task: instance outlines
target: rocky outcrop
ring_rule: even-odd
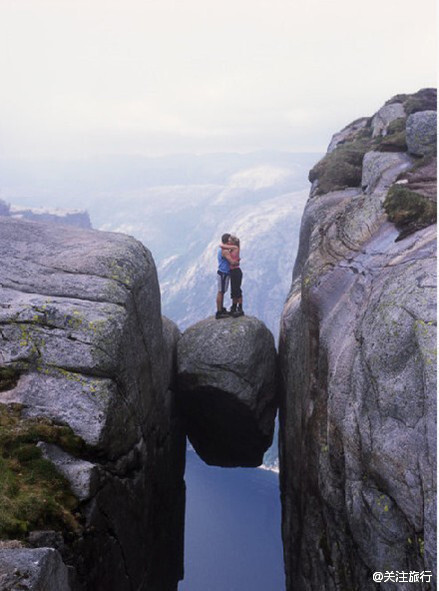
[[[17,549],[4,549],[0,550],[0,589],[5,591],[26,590],[65,591],[71,591],[68,570],[63,562],[59,553],[53,548],[28,549],[23,548]]]
[[[410,115],[407,120],[407,144],[409,152],[418,156],[423,156],[431,152],[436,148],[437,138],[437,115],[436,111],[422,111]]]
[[[371,121],[372,131],[372,137],[383,136],[387,135],[388,130],[390,123],[401,117],[405,117],[405,111],[403,105],[400,103],[391,103],[383,106],[374,116]]]
[[[19,433],[25,449],[1,439],[6,451],[3,468],[12,470],[21,461],[24,475],[28,461],[36,461],[42,475],[41,498],[38,478],[34,484],[33,513],[20,516],[20,481],[13,493],[7,521],[2,523],[2,535],[23,537],[26,543],[36,542],[31,530],[42,528],[51,518],[65,539],[61,557],[75,571],[75,589],[100,590],[175,590],[182,573],[184,502],[184,436],[176,412],[169,369],[175,364],[176,332],[166,321],[163,335],[158,282],[151,254],[138,242],[126,236],[17,220],[9,217],[0,219],[0,403],[3,420],[12,433]],[[56,465],[70,489],[61,496],[42,485],[49,461]],[[50,502],[49,514],[39,509],[39,502]]]
[[[211,318],[198,323],[186,330],[178,344],[178,387],[180,407],[185,419],[189,439],[200,457],[208,464],[222,466],[259,466],[262,462],[264,453],[272,442],[275,415],[277,406],[275,370],[275,360],[276,356],[273,336],[261,321],[253,317],[244,317],[219,320]]]
[[[389,136],[406,133],[407,115],[412,112],[426,120],[419,106],[426,102],[431,110],[432,93],[429,89],[412,96],[400,95],[389,102],[405,107],[401,128],[400,107],[373,117],[374,127],[361,127],[343,145],[336,147],[313,170],[313,188],[303,217],[299,250],[293,275],[293,282],[282,316],[280,342],[281,397],[280,406],[280,469],[284,543],[288,590],[376,589],[371,575],[376,571],[435,572],[436,485],[435,334],[436,319],[435,206],[436,177],[431,158],[422,160],[406,150],[388,155]],[[343,176],[343,158],[352,146],[353,154],[365,151],[359,167],[355,158],[350,161],[357,174]],[[385,582],[379,588],[393,590],[406,588],[403,582]],[[431,589],[428,577],[417,588]],[[330,165],[335,162],[341,163],[335,175]],[[386,150],[380,149],[385,138]],[[393,146],[406,144],[398,140]]]

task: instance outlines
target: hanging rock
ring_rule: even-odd
[[[273,336],[263,323],[256,318],[244,316],[239,318],[218,320],[209,318],[187,329],[178,344],[178,386],[180,406],[185,418],[188,436],[197,453],[208,464],[222,466],[257,466],[262,463],[263,455],[272,442],[276,406],[275,375],[276,355]]]

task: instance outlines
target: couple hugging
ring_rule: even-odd
[[[218,291],[216,301],[217,306],[216,319],[225,318],[230,316],[237,317],[244,315],[242,307],[242,292],[241,288],[242,276],[242,272],[240,268],[240,242],[238,238],[228,233],[224,233],[221,238],[221,243],[218,248]],[[229,281],[231,284],[231,291],[232,305],[229,312],[224,307],[224,297],[229,285]]]

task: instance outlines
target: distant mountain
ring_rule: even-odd
[[[55,223],[65,225],[69,225],[87,229],[92,228],[88,212],[84,210],[80,210],[70,209],[70,210],[55,208],[35,208],[11,205],[0,199],[0,215],[3,216],[35,221]]]
[[[195,239],[195,227],[192,232],[193,243],[188,242],[184,253],[175,255],[159,263],[158,268],[164,313],[176,321],[182,329],[214,313],[215,309],[216,281],[216,253],[222,232],[229,231],[241,237],[241,265],[244,276],[243,280],[244,308],[247,314],[256,316],[263,320],[277,338],[279,317],[291,280],[291,270],[297,245],[300,219],[307,196],[307,190],[262,199],[255,203],[241,203],[239,195],[231,194],[219,203],[213,203],[197,214],[200,237]],[[230,294],[224,300],[230,306]]]
[[[14,160],[0,160],[1,198],[23,208],[42,208],[87,209],[94,228],[131,234],[143,242],[152,252],[157,265],[162,289],[163,312],[183,328],[214,312],[215,271],[215,252],[221,233],[231,231],[239,235],[242,241],[242,260],[246,313],[259,316],[277,336],[280,311],[289,286],[291,270],[297,244],[298,225],[308,191],[308,171],[319,158],[319,154],[259,151],[247,154],[174,155],[154,158],[135,156],[112,156],[69,162],[30,162]]]

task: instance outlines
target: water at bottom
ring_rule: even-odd
[[[250,468],[221,468],[208,466],[192,451],[188,449],[185,479],[187,487],[185,544],[185,578],[179,585],[179,591],[285,591],[281,536],[281,515],[277,474],[266,470]]]

